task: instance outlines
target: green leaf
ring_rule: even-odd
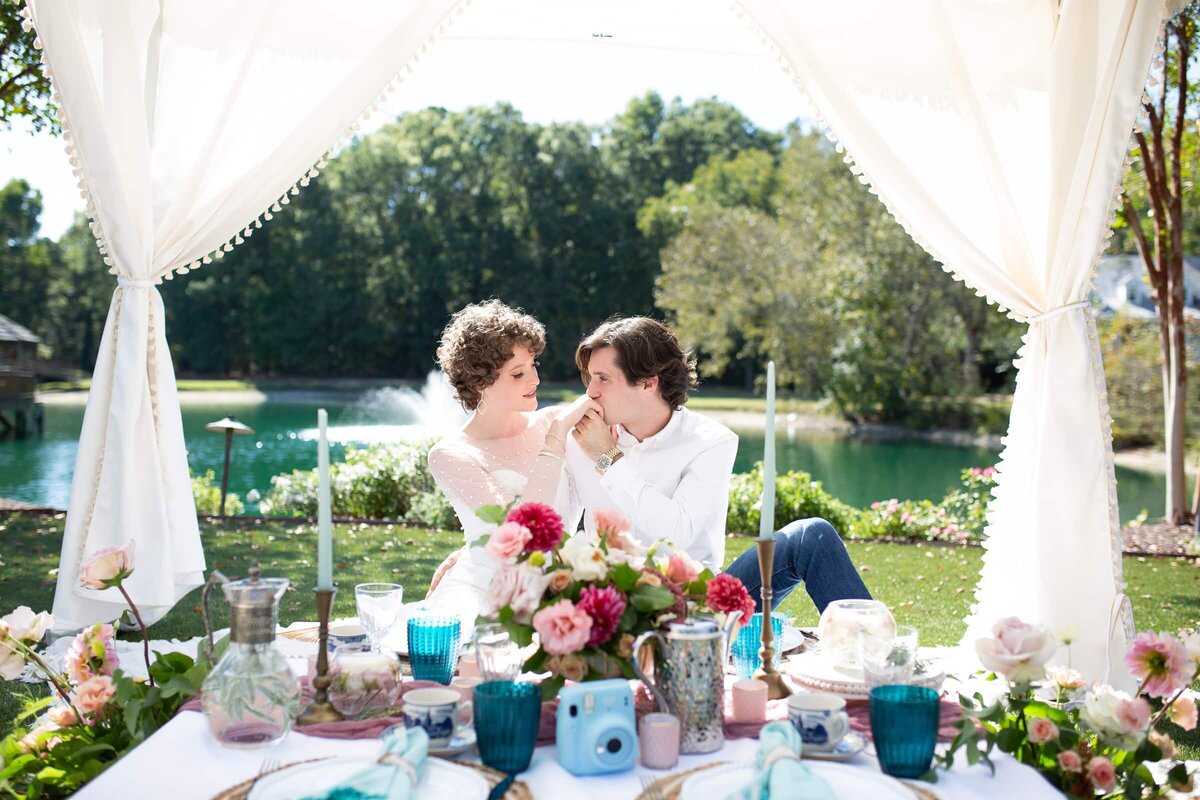
[[[511,619],[502,623],[509,633],[512,640],[520,647],[526,647],[532,643],[532,638],[533,630],[531,626],[521,624]]]
[[[547,701],[555,699],[559,691],[565,683],[565,679],[561,676],[554,676],[542,681],[540,685],[542,700]]]
[[[660,586],[644,585],[636,587],[630,596],[630,602],[640,612],[647,613],[664,610],[675,604],[675,596],[670,590]]]
[[[476,510],[476,516],[485,522],[495,524],[499,524],[503,523],[506,513],[505,508],[499,505],[492,504],[483,506]]]
[[[616,566],[612,572],[612,583],[623,592],[628,594],[634,590],[640,573],[627,564],[623,563]]]
[[[1016,728],[1004,728],[999,733],[997,737],[997,743],[1001,750],[1007,753],[1013,753],[1024,743],[1024,736],[1022,731]]]

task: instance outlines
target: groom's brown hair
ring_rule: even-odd
[[[575,359],[585,385],[591,381],[588,366],[592,352],[604,347],[612,347],[616,352],[616,363],[630,384],[657,377],[659,394],[673,410],[682,407],[688,401],[688,391],[697,386],[697,378],[694,353],[683,349],[677,337],[669,327],[651,318],[639,316],[627,318],[611,318],[582,340],[577,349]]]

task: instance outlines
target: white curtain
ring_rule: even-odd
[[[1096,679],[1105,673],[1110,612],[1123,585],[1110,423],[1095,326],[1086,306],[1095,260],[1104,241],[1129,139],[1164,14],[1163,0],[866,0],[844,3],[744,0],[741,5],[778,50],[781,65],[793,71],[854,168],[913,237],[959,278],[1030,325],[1020,355],[1016,393],[989,524],[984,569],[964,643],[971,645],[1000,617],[1013,615],[1041,624],[1073,643],[1057,655]],[[1126,612],[1111,645],[1118,665],[1132,621]]]
[[[161,618],[184,593],[200,584],[205,565],[191,493],[182,425],[157,282],[213,262],[240,244],[315,177],[326,154],[348,139],[347,129],[402,81],[401,69],[414,60],[456,7],[454,0],[349,0],[333,3],[304,0],[30,0],[23,14],[35,25],[62,109],[66,140],[99,245],[117,279],[81,432],[53,611],[61,631],[116,617],[125,606],[116,591],[94,592],[77,586],[81,559],[103,547],[136,540],[136,569],[127,587],[148,622]]]

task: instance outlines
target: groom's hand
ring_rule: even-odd
[[[589,410],[576,425],[573,436],[583,452],[593,461],[597,460],[606,452],[612,449],[616,442],[616,434],[604,421],[600,414],[593,410]]]

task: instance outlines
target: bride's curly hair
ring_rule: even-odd
[[[462,406],[469,411],[477,409],[482,399],[482,391],[497,380],[501,368],[514,354],[514,349],[519,346],[528,349],[535,359],[545,350],[545,327],[533,317],[495,299],[469,305],[454,314],[442,333],[437,352],[437,360]]]

